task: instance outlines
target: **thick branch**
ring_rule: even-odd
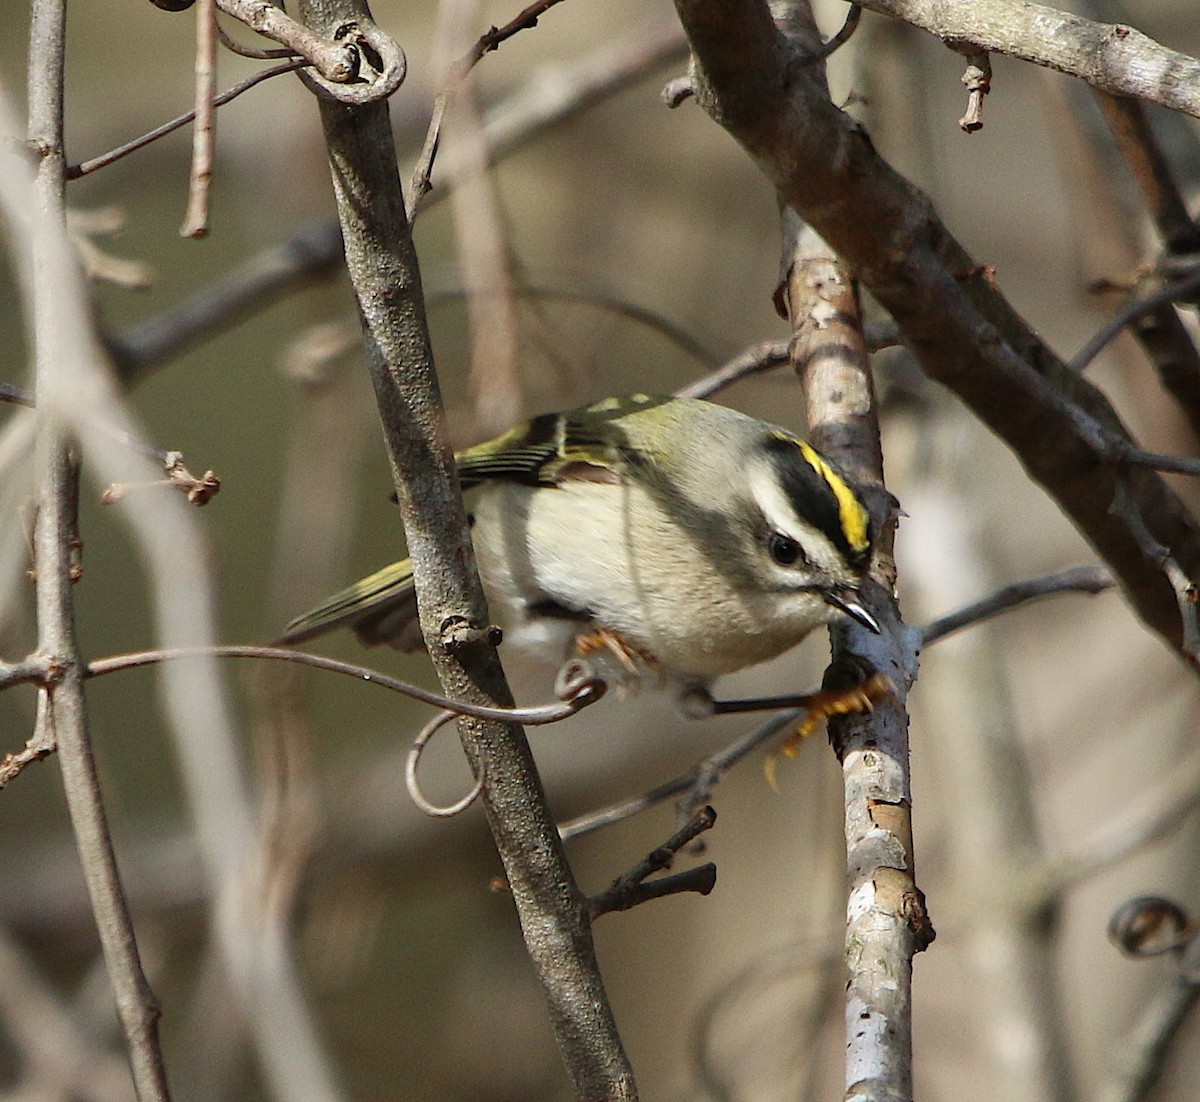
[[[455,699],[506,706],[512,699],[494,650],[486,645],[448,646],[456,625],[486,631],[487,611],[469,547],[466,519],[455,475],[425,317],[420,275],[403,201],[386,105],[353,108],[322,100],[321,107],[349,270],[359,304],[367,350],[415,577],[423,633],[443,687]],[[632,1074],[618,1037],[596,963],[585,901],[566,860],[522,729],[492,721],[462,721],[459,731],[475,772],[486,780],[483,800],[568,1069],[580,1099],[623,1099],[636,1097]],[[345,0],[307,0],[302,15],[320,33],[348,19],[368,21],[366,10]]]
[[[906,343],[930,375],[953,390],[1015,453],[1108,562],[1141,618],[1176,648],[1182,643],[1181,621],[1172,586],[1125,519],[1109,512],[1120,482],[1128,485],[1145,525],[1191,577],[1200,572],[1200,527],[1158,475],[1145,470],[1122,471],[1113,460],[1113,441],[1128,441],[1128,433],[1106,398],[1085,380],[1075,377],[997,291],[986,270],[977,265],[942,225],[927,198],[880,159],[856,122],[836,108],[775,27],[763,0],[675,0],[693,45],[699,103],[745,147],[789,204],[816,229],[901,325]]]

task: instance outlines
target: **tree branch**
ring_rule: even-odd
[[[420,274],[400,186],[386,104],[354,109],[324,100],[320,104],[349,269],[359,306],[367,351],[414,572],[422,628],[430,655],[448,696],[483,704],[511,704],[509,690],[493,648],[448,646],[455,626],[485,630],[487,611],[469,547],[468,529],[448,441],[425,317]],[[516,725],[462,720],[459,732],[475,773],[486,778],[483,800],[568,1070],[580,1099],[627,1099],[637,1097],[632,1073],[620,1042],[596,964],[586,904],[567,863],[524,734]],[[369,21],[365,8],[346,0],[308,0],[301,7],[303,18],[320,33],[346,20]]]
[[[1159,476],[1145,470],[1123,470],[1113,459],[1112,440],[1129,442],[1129,434],[1106,398],[1085,380],[1075,377],[1002,297],[987,274],[944,228],[926,196],[893,171],[876,153],[857,123],[832,105],[819,82],[802,66],[803,54],[782,40],[762,0],[675,0],[694,49],[698,102],[745,147],[777,189],[846,262],[902,327],[905,342],[929,375],[949,387],[1015,451],[1033,478],[1048,491],[1109,564],[1141,619],[1179,651],[1184,632],[1172,585],[1124,518],[1109,511],[1120,484],[1129,487],[1144,523],[1190,577],[1200,572],[1200,527]]]
[[[75,633],[72,587],[78,566],[78,464],[62,420],[56,414],[68,388],[62,367],[73,352],[57,304],[73,260],[65,244],[63,116],[66,15],[65,0],[35,0],[31,8],[28,143],[38,156],[32,193],[41,219],[31,238],[31,334],[39,412],[37,456],[42,475],[36,525],[35,564],[37,588],[38,652],[50,665],[54,682],[44,689],[39,741],[56,741],[69,813],[129,1055],[138,1102],[168,1102],[170,1096],[158,1033],[159,1007],[143,971],[129,909],[120,880],[90,740],[84,671]]]
[[[1107,92],[1146,100],[1200,118],[1200,61],[1164,47],[1130,26],[1097,22],[1028,0],[990,0],[985,4],[944,3],[940,0],[862,0],[861,7],[906,21],[956,45],[969,44],[979,50],[1003,54],[1062,72]]]
[[[856,289],[818,236],[785,210],[785,240],[786,300],[795,335],[792,357],[804,387],[810,438],[815,447],[845,471],[866,492],[877,536],[868,605],[885,629],[881,636],[849,623],[832,628],[833,660],[825,687],[842,688],[829,679],[846,675],[851,685],[868,673],[881,673],[895,689],[873,712],[830,720],[830,735],[843,764],[848,875],[847,924],[846,1081],[861,1098],[911,1098],[911,959],[934,938],[915,879],[905,699],[916,672],[915,641],[902,625],[894,598],[895,568],[891,557],[896,505],[885,489],[873,390]]]

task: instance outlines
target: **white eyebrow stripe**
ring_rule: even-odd
[[[753,497],[774,530],[802,542],[806,527],[797,515],[789,499],[774,476],[774,472],[756,464],[747,474],[747,483]]]

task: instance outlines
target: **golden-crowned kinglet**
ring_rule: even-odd
[[[472,537],[489,602],[502,612],[511,640],[551,647],[560,661],[580,639],[597,638],[660,669],[682,687],[706,687],[714,678],[776,656],[842,613],[876,631],[880,627],[856,596],[873,549],[870,517],[855,490],[809,445],[785,430],[703,400],[637,395],[538,418],[456,455],[462,487],[482,486],[474,507]],[[410,565],[406,559],[365,578],[286,626],[284,642],[297,643],[345,623],[367,644],[386,642],[405,650],[421,646]]]

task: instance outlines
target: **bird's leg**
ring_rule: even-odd
[[[780,750],[793,757],[799,744],[828,717],[872,710],[874,705],[894,691],[890,681],[882,674],[877,672],[864,681],[846,690],[824,689],[811,694],[729,700],[713,700],[703,688],[694,688],[682,701],[686,711],[693,716],[729,714],[756,711],[801,708],[806,710],[795,731],[786,738]]]

